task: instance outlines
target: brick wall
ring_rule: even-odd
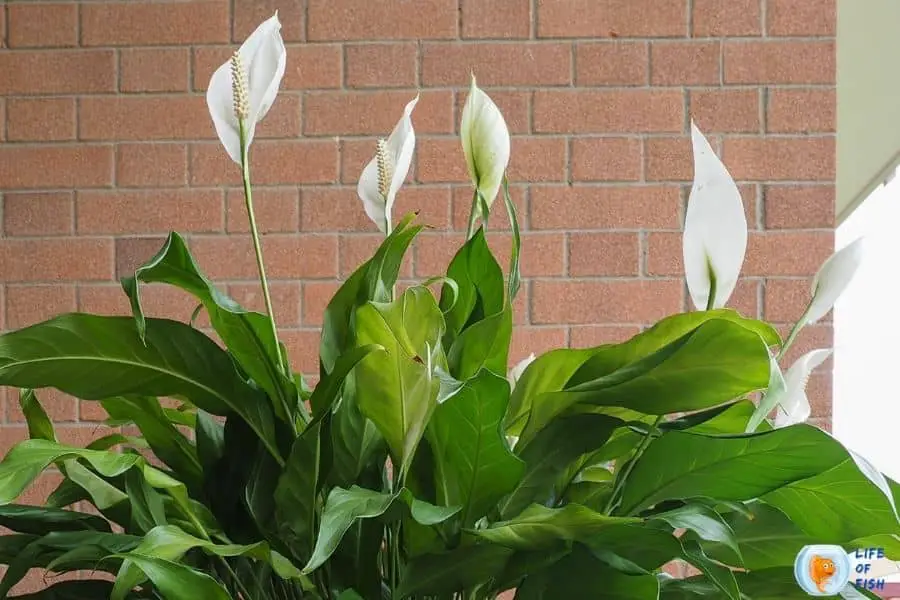
[[[625,338],[654,320],[689,307],[682,279],[680,231],[691,167],[687,133],[691,114],[719,148],[744,194],[751,231],[745,276],[731,303],[746,314],[763,316],[783,326],[800,316],[811,275],[833,248],[835,109],[834,0],[116,0],[66,1],[7,0],[0,10],[0,192],[3,198],[0,249],[0,328],[18,328],[63,311],[127,313],[126,299],[115,281],[157,250],[170,227],[187,234],[205,272],[245,303],[261,308],[236,168],[219,145],[205,107],[204,89],[213,70],[258,23],[278,8],[288,49],[288,67],[277,102],[260,129],[253,150],[256,196],[279,325],[297,367],[313,372],[323,306],[342,279],[363,261],[381,238],[366,219],[355,195],[356,180],[378,137],[387,134],[418,87],[423,93],[413,118],[420,140],[409,186],[402,190],[395,213],[418,208],[433,229],[422,235],[403,273],[409,279],[440,274],[463,235],[470,194],[456,132],[470,69],[501,106],[514,136],[510,173],[524,228],[523,288],[518,306],[514,358],[563,344],[586,345]],[[42,396],[67,438],[82,441],[96,433],[97,406],[47,392]],[[151,289],[144,297],[152,313],[187,320],[194,306],[189,299],[165,289]],[[14,394],[8,392],[5,412],[0,412],[0,452],[25,435]],[[830,380],[825,372],[813,376],[810,390],[818,423],[830,414]],[[828,323],[809,328],[792,354],[831,343]],[[509,239],[494,233],[492,243],[508,248]],[[505,217],[495,210],[494,228],[504,228]]]

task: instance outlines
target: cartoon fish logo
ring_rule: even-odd
[[[814,555],[810,558],[809,565],[809,573],[810,577],[820,592],[826,592],[825,587],[834,575],[836,571],[836,567],[833,560],[819,555]]]

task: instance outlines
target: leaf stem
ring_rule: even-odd
[[[807,312],[805,312],[796,323],[795,323],[783,345],[782,345],[776,358],[779,362],[785,355],[790,347],[794,342],[802,329],[806,325],[805,321]]]
[[[664,415],[658,415],[653,424],[645,435],[632,458],[624,468],[617,480],[612,493],[604,509],[604,514],[609,515],[617,506],[619,502],[618,497],[621,493],[633,468],[649,445],[653,438],[653,433],[664,418]]]
[[[476,216],[476,212],[478,205],[478,189],[476,188],[473,195],[468,222],[466,240],[471,239],[474,233],[475,229]]]

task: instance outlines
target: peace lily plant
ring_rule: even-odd
[[[800,329],[829,310],[860,262],[858,244],[829,258],[816,278],[809,306],[785,342],[772,326],[725,308],[738,280],[748,238],[741,199],[733,180],[699,129],[692,127],[695,178],[688,204],[684,237],[685,273],[695,310],[669,316],[623,343],[549,351],[508,370],[513,300],[518,290],[519,229],[506,178],[510,138],[499,109],[472,79],[459,130],[474,191],[468,236],[444,273],[400,291],[396,285],[400,265],[424,224],[391,213],[414,153],[413,113],[417,100],[411,97],[391,135],[377,142],[357,186],[362,207],[385,238],[373,256],[344,281],[325,309],[316,386],[294,371],[276,330],[253,211],[250,160],[254,130],[274,102],[286,61],[277,16],[263,23],[213,76],[206,99],[225,152],[240,166],[267,314],[246,310],[203,275],[182,237],[173,232],[157,255],[121,282],[134,314],[130,317],[67,314],[0,336],[0,385],[17,387],[30,438],[10,449],[0,466],[0,561],[8,567],[0,582],[0,599],[33,567],[55,574],[86,570],[82,579],[48,578],[46,590],[17,598],[43,599],[290,600],[484,600],[513,588],[519,600],[574,598],[680,599],[685,598],[769,599],[806,597],[793,581],[793,557],[808,542],[880,547],[900,559],[894,483],[822,430],[804,423],[810,412],[804,390],[810,371],[828,357],[828,348],[805,355],[783,375],[779,364]],[[106,434],[82,448],[60,441],[38,399],[46,387],[101,404],[112,423],[134,434]],[[140,304],[143,287],[150,282],[178,287],[195,297],[222,343],[218,344],[190,323],[147,317]],[[487,245],[489,215],[498,197],[508,210],[514,238],[506,272]],[[62,479],[42,508],[15,504],[29,483],[53,466]],[[675,559],[691,564],[700,574],[676,580],[662,570]],[[874,597],[849,585],[843,594]]]

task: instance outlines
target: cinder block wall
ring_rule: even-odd
[[[751,232],[745,276],[731,303],[746,314],[762,316],[784,326],[800,315],[811,276],[833,247],[835,88],[835,0],[126,0],[55,1],[7,0],[0,8],[0,207],[0,328],[19,328],[66,310],[127,313],[126,299],[115,281],[157,250],[170,227],[187,235],[205,272],[254,309],[262,306],[236,169],[216,140],[203,95],[212,71],[257,24],[278,8],[288,49],[288,67],[277,102],[261,127],[252,152],[256,195],[279,324],[297,368],[313,372],[323,307],[338,285],[373,249],[380,238],[359,207],[354,188],[362,166],[419,88],[422,95],[413,119],[420,139],[409,186],[402,190],[396,212],[418,209],[433,229],[422,235],[403,273],[410,280],[439,274],[462,238],[470,196],[457,130],[470,70],[502,107],[514,136],[510,174],[524,229],[523,288],[518,306],[514,358],[566,344],[589,345],[626,338],[660,317],[689,307],[682,278],[680,232],[691,167],[687,136],[691,115],[710,136],[743,190]],[[82,443],[100,434],[98,407],[48,391],[40,394],[66,439]],[[186,296],[155,288],[144,296],[152,313],[187,320],[195,306]],[[0,419],[0,453],[26,435],[14,391],[8,390]],[[831,410],[829,372],[822,370],[809,384],[816,422],[827,423]],[[809,328],[791,355],[831,343],[832,329],[828,322]],[[495,210],[492,227],[505,229],[505,217]],[[506,249],[509,239],[495,232],[491,242]]]

